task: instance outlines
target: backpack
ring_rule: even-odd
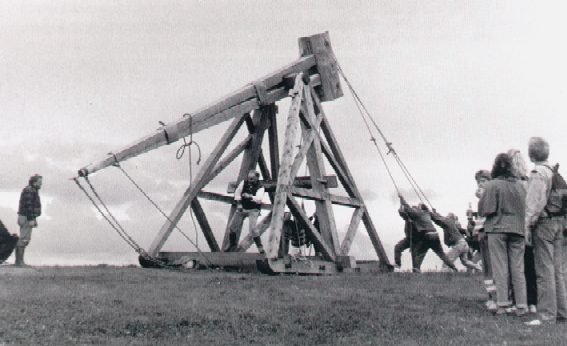
[[[552,172],[552,185],[549,196],[548,201],[545,207],[545,210],[549,216],[567,216],[567,183],[558,171],[559,167],[559,163],[552,167],[548,166],[545,167],[549,168]]]

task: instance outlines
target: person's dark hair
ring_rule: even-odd
[[[35,174],[29,178],[28,183],[31,185],[40,179],[42,179],[42,176],[38,174]]]
[[[487,170],[483,170],[485,169],[481,170],[480,170],[475,173],[475,179],[477,182],[482,178],[487,179],[485,180],[490,180],[491,178],[491,173]]]
[[[510,157],[507,153],[501,153],[496,156],[491,173],[492,179],[499,177],[514,177],[514,170],[512,165],[512,161]]]

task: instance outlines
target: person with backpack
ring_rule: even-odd
[[[529,141],[528,150],[529,158],[536,165],[529,175],[526,201],[525,222],[527,242],[533,241],[538,291],[538,318],[527,322],[527,325],[553,324],[557,321],[567,320],[567,295],[562,270],[564,209],[561,204],[562,199],[557,187],[553,183],[559,179],[558,173],[548,164],[549,145],[547,141],[540,137],[532,137]]]

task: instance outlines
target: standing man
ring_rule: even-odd
[[[258,235],[257,228],[257,222],[260,212],[263,196],[265,190],[259,180],[259,173],[252,169],[248,174],[246,180],[240,182],[234,193],[234,199],[237,204],[237,211],[233,218],[229,235],[230,246],[229,251],[237,249],[237,243],[236,232],[232,229],[234,222],[234,217],[239,217],[243,218],[248,217],[249,225],[249,233],[252,237],[260,253],[264,254],[265,252],[262,245],[260,236]]]
[[[25,248],[30,244],[32,229],[37,227],[37,219],[41,214],[41,204],[39,194],[39,190],[42,185],[42,177],[36,174],[29,178],[29,183],[22,191],[19,202],[18,217],[18,224],[20,227],[20,237],[16,246],[15,263],[16,266],[24,266],[24,254]]]
[[[547,209],[548,201],[551,192],[553,172],[547,161],[549,154],[549,143],[541,137],[532,137],[529,141],[528,153],[530,159],[535,165],[534,170],[531,171],[528,182],[526,202],[525,224],[526,239],[532,238],[534,249],[535,264],[537,280],[538,300],[538,312],[539,318],[525,323],[529,325],[539,325],[543,323],[553,324],[558,320],[567,320],[567,298],[562,270],[562,250],[564,217],[555,215]]]

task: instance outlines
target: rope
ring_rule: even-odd
[[[185,113],[182,117],[189,117],[189,142],[187,142],[185,137],[183,137],[183,144],[179,147],[176,153],[176,157],[179,161],[183,157],[186,148],[189,147],[188,153],[189,173],[189,182],[191,186],[193,183],[193,176],[192,155],[191,145],[195,144],[198,150],[198,158],[195,164],[199,165],[201,160],[201,149],[198,143],[193,140],[192,121],[192,117],[190,113]],[[195,232],[195,239],[196,247],[198,247],[199,241],[199,232],[197,232],[197,227],[193,213],[191,207],[189,211],[190,216]]]
[[[146,260],[155,264],[160,267],[172,270],[178,269],[165,264],[160,260],[151,256],[141,247],[128,234],[109,210],[104,203],[90,182],[87,182],[91,189],[93,193],[101,203],[106,211],[107,210],[109,216],[106,215],[93,198],[88,192],[79,182],[77,178],[74,178],[75,183],[79,188],[87,197],[91,202],[95,208],[99,213],[109,224],[126,243],[131,247],[142,257]]]
[[[207,266],[211,266],[213,264],[210,260],[201,250],[195,242],[172,221],[169,217],[157,204],[134,180],[120,165],[116,164],[116,167],[120,169],[127,178],[138,190],[156,209],[161,214],[173,225],[175,229],[181,233],[196,249],[199,254],[203,257],[208,264]]]
[[[423,202],[424,200],[433,208],[431,203],[410,172],[393,147],[391,141],[390,143],[372,116],[345,74],[339,63],[335,60],[339,72],[346,84],[352,95],[359,112],[370,135],[373,143],[378,152],[392,182],[398,194],[401,195],[399,188],[383,155],[372,132],[370,125],[366,118],[367,116],[373,126],[378,132],[388,149],[387,154],[392,154],[409,183],[419,199]]]

